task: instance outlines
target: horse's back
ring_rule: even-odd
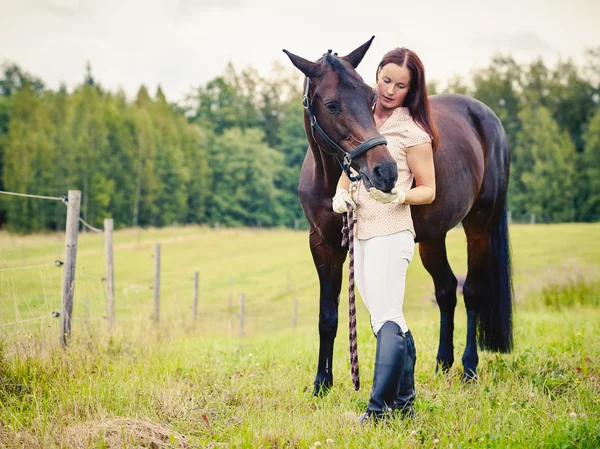
[[[436,198],[432,204],[411,207],[418,242],[441,237],[460,222],[483,197],[493,201],[499,197],[505,197],[508,178],[508,147],[505,134],[500,121],[490,108],[474,98],[462,95],[444,94],[430,97],[432,115],[439,132],[439,144],[434,158],[436,177]]]

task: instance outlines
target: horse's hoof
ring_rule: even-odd
[[[437,364],[436,365],[435,374],[439,374],[441,370],[442,375],[443,374],[447,374],[452,366],[452,362],[446,362],[438,360]]]
[[[463,373],[462,378],[463,383],[467,383],[474,382],[478,380],[476,369],[466,369]]]
[[[317,397],[321,397],[326,396],[330,389],[330,387],[322,385],[315,385],[313,391],[313,396]]]
[[[333,382],[328,380],[325,380],[321,381],[315,381],[314,386],[313,392],[313,396],[318,397],[320,397],[326,395],[329,391],[333,385]]]

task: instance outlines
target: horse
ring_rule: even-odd
[[[467,238],[468,269],[462,290],[467,313],[466,347],[462,356],[463,380],[477,379],[478,349],[507,353],[513,348],[511,262],[506,205],[510,160],[507,136],[500,121],[491,109],[476,99],[464,95],[443,94],[430,96],[431,113],[439,133],[439,145],[434,155],[436,183],[436,198],[430,205],[410,206],[421,260],[434,282],[436,300],[441,314],[436,370],[449,371],[454,362],[453,348],[454,314],[457,302],[457,280],[448,262],[445,241],[447,233],[461,223]],[[305,108],[304,125],[309,145],[300,174],[298,192],[301,205],[310,225],[309,242],[320,285],[319,335],[320,347],[313,393],[318,396],[333,387],[332,361],[334,342],[337,333],[339,298],[342,280],[342,268],[348,251],[341,244],[342,215],[332,212],[332,199],[342,170],[364,183],[366,188],[374,187],[385,192],[392,190],[397,178],[397,168],[384,142],[377,140],[378,133],[372,113],[375,93],[355,71],[373,41],[374,37],[344,57],[329,51],[314,63],[285,50],[293,65],[305,75],[303,102]]]

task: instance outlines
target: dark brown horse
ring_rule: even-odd
[[[468,242],[468,272],[463,288],[468,320],[466,346],[462,359],[465,378],[475,378],[478,361],[477,342],[482,349],[504,352],[512,350],[512,291],[507,219],[505,206],[509,174],[509,149],[506,135],[499,119],[487,106],[472,98],[456,95],[439,95],[431,97],[432,114],[439,131],[439,146],[434,157],[436,177],[436,198],[431,205],[411,207],[422,262],[433,279],[441,317],[437,366],[447,371],[453,364],[453,335],[457,280],[448,262],[445,244],[446,233],[462,221]],[[347,252],[341,245],[342,216],[333,212],[331,203],[341,171],[351,165],[359,172],[364,184],[389,192],[396,180],[396,167],[385,145],[379,144],[355,157],[355,147],[378,136],[372,112],[374,91],[362,81],[355,69],[372,43],[372,39],[343,58],[329,52],[315,63],[285,51],[294,65],[305,74],[305,128],[310,146],[300,174],[299,193],[301,204],[310,225],[310,246],[320,283],[320,306],[319,323],[320,345],[318,368],[314,386],[315,395],[325,391],[333,385],[332,368],[333,347],[338,325],[338,309],[343,267]],[[344,163],[339,154],[342,150],[351,154]]]

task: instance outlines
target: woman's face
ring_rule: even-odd
[[[388,63],[379,70],[377,86],[378,101],[381,106],[387,109],[393,109],[402,106],[410,88],[410,74],[407,68],[393,63]]]

